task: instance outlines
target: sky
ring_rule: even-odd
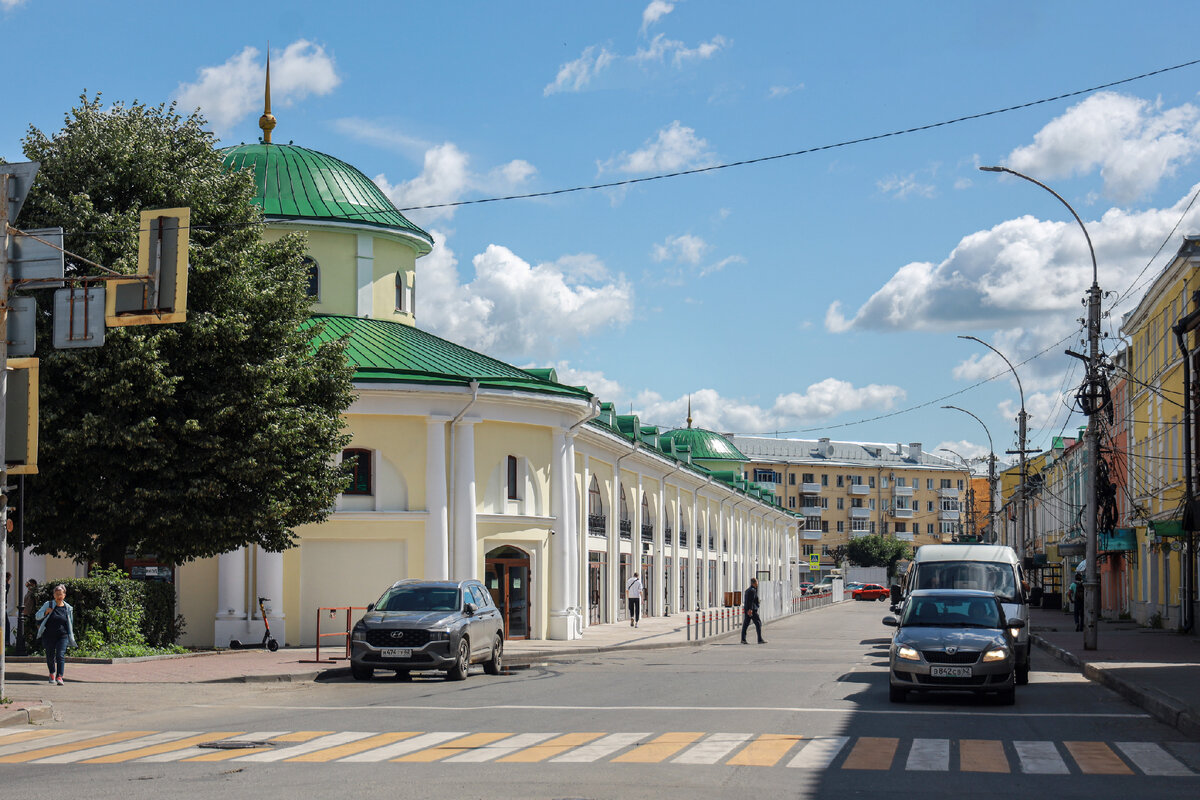
[[[971,460],[989,451],[985,426],[1001,459],[1016,446],[1017,385],[1002,360],[964,335],[984,338],[1007,356],[1021,378],[1032,449],[1087,424],[1070,403],[1083,371],[1063,350],[1085,351],[1081,303],[1093,277],[1085,238],[1065,207],[1031,182],[977,170],[980,165],[1005,165],[1052,186],[1080,215],[1094,244],[1104,301],[1105,353],[1120,349],[1119,324],[1187,236],[1200,233],[1200,64],[1084,92],[1200,59],[1200,50],[1175,47],[1179,19],[1191,17],[1192,3],[1040,2],[822,3],[766,0],[734,5],[703,0],[574,2],[155,3],[0,0],[8,78],[0,122],[0,157],[17,162],[28,126],[52,133],[83,92],[100,92],[105,101],[177,102],[182,110],[200,109],[223,146],[258,140],[266,50],[271,49],[275,138],[334,155],[362,169],[413,220],[435,235],[436,249],[418,262],[419,327],[519,366],[554,366],[563,382],[585,384],[602,399],[665,429],[684,425],[689,398],[695,425],[724,432],[887,443],[921,442],[926,452],[949,448]],[[606,188],[499,202],[471,201],[641,179],[707,167],[723,168]]]

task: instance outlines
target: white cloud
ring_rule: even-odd
[[[713,158],[707,141],[696,136],[694,129],[684,126],[677,120],[658,132],[655,138],[646,140],[641,148],[630,153],[623,153],[598,165],[599,172],[616,171],[631,173],[645,173],[680,170],[711,162]]]
[[[733,263],[745,263],[745,259],[739,255],[732,255],[714,262],[704,263],[712,246],[700,237],[690,234],[669,236],[661,243],[654,244],[651,249],[651,259],[657,263],[667,263],[671,266],[660,277],[661,282],[676,285],[682,284],[687,276],[703,277],[718,271]]]
[[[889,194],[898,199],[904,199],[911,196],[917,196],[927,198],[932,198],[937,194],[934,186],[917,181],[915,174],[910,174],[905,176],[894,175],[877,181],[877,188],[885,194]]]
[[[797,84],[795,85],[777,85],[769,87],[768,95],[768,99],[775,99],[780,98],[804,89],[804,84]]]
[[[218,131],[226,131],[251,114],[261,113],[266,61],[260,61],[260,52],[254,47],[248,46],[220,65],[200,68],[197,82],[180,84],[175,93],[181,108],[186,111],[199,108]],[[272,103],[287,106],[312,94],[325,96],[338,86],[341,80],[336,71],[334,60],[322,46],[300,39],[284,48],[283,52],[272,58]]]
[[[642,13],[642,24],[641,29],[643,33],[649,28],[648,27],[656,23],[674,10],[674,3],[663,0],[651,0]]]
[[[608,276],[596,257],[585,254],[564,257],[557,262],[530,264],[505,247],[493,244],[473,258],[474,278],[466,284],[459,281],[456,257],[436,231],[434,251],[422,260],[420,320],[423,328],[456,342],[506,360],[550,361],[562,348],[603,330],[624,325],[632,319],[633,291],[631,284],[620,274],[604,283],[586,282],[580,278],[579,265],[586,264],[585,273]]]
[[[13,9],[23,4],[27,0],[0,0],[0,5],[5,11]],[[654,1],[658,3],[658,0]]]
[[[612,64],[616,56],[603,47],[589,46],[581,54],[579,58],[561,65],[554,81],[546,86],[543,91],[544,96],[562,92],[577,92],[583,89],[601,72]]]
[[[1190,104],[1168,109],[1144,99],[1111,92],[1101,92],[1085,99],[1045,126],[1035,135],[1033,143],[1010,152],[1006,165],[1040,179],[1086,174],[1099,167],[1106,195],[1120,203],[1130,203],[1147,195],[1165,178],[1174,175],[1180,166],[1191,161],[1200,146],[1200,109]]]
[[[724,36],[717,34],[710,41],[702,43],[691,49],[682,41],[667,39],[664,34],[657,34],[646,47],[640,47],[634,55],[629,58],[634,62],[639,64],[662,63],[669,57],[676,68],[681,68],[688,62],[707,60],[728,46],[729,42]]]
[[[596,396],[605,401],[613,401],[624,397],[624,391],[618,382],[608,378],[600,371],[575,369],[566,361],[560,361],[553,364],[560,383],[573,386],[585,386]]]

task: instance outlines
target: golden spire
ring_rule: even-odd
[[[691,399],[689,393],[688,397],[687,428],[691,430],[693,420],[692,418]]]
[[[271,143],[271,132],[276,126],[276,119],[271,111],[270,80],[270,67],[269,44],[268,44],[265,87],[264,98],[264,112],[259,121],[259,126],[263,132],[263,141],[266,145]]]

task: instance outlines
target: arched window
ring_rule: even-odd
[[[395,307],[396,311],[404,312],[408,310],[405,306],[405,301],[406,287],[403,272],[397,271],[395,274]]]
[[[598,484],[597,477],[593,475],[589,486],[588,495],[588,511],[589,515],[604,515],[602,496]]]
[[[507,458],[506,470],[507,480],[507,496],[509,500],[520,500],[519,482],[520,474],[518,457],[510,454]]]
[[[620,519],[627,522],[630,518],[629,511],[626,498],[626,494],[623,485],[620,488]]]
[[[320,282],[319,273],[319,263],[309,255],[302,260],[306,267],[307,284],[306,293],[308,297],[319,299]]]
[[[642,541],[653,541],[654,524],[650,515],[650,511],[647,494],[643,493],[641,504],[641,537]]]
[[[348,495],[373,495],[372,451],[364,449],[348,449],[343,451],[342,462],[353,462],[353,476],[350,484],[343,492]]]

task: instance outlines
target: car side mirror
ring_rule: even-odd
[[[1027,625],[1024,619],[1017,618],[1007,620],[1006,624],[1008,628],[1017,629],[1023,628]]]
[[[473,616],[476,612],[477,608],[475,604],[471,602],[464,603],[463,609],[464,613],[469,616]]]
[[[899,627],[899,621],[897,617],[890,615],[883,617],[882,623],[886,626],[893,627]]]
[[[365,608],[368,613],[374,610],[375,608],[375,603],[371,603]]]
[[[901,599],[901,595],[902,591],[900,586],[897,583],[890,586],[889,594],[890,592],[890,598],[893,603],[899,603]]]

